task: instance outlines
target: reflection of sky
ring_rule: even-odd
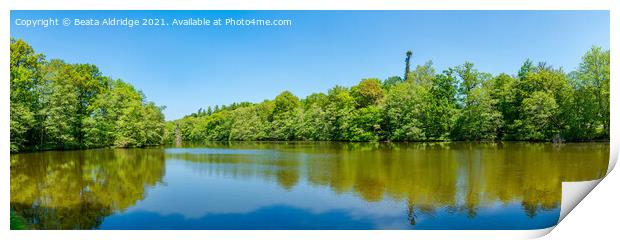
[[[155,211],[165,215],[177,213],[189,218],[198,218],[208,213],[242,213],[254,211],[263,207],[279,204],[308,209],[314,213],[326,212],[335,208],[341,209],[345,208],[356,209],[366,214],[391,215],[400,215],[402,210],[396,207],[394,202],[368,203],[349,193],[337,195],[327,187],[310,186],[307,182],[302,181],[290,190],[284,189],[274,181],[268,182],[260,178],[249,181],[245,179],[238,179],[228,176],[217,176],[207,175],[190,168],[191,164],[181,161],[167,161],[166,166],[167,173],[163,181],[165,185],[160,185],[149,191],[146,199],[138,203],[127,211]],[[175,203],[171,207],[169,203]]]
[[[476,229],[543,228],[556,224],[560,209],[538,212],[536,217],[530,218],[524,212],[519,202],[514,202],[507,205],[493,204],[487,207],[477,209],[476,217],[470,219],[465,212],[456,212],[443,207],[429,213],[422,213],[416,209],[416,227],[409,226],[406,201],[397,201],[387,198],[378,202],[368,202],[351,193],[336,194],[328,187],[310,185],[301,175],[299,182],[291,189],[287,190],[278,185],[275,180],[262,177],[247,177],[243,178],[200,171],[196,171],[195,167],[207,167],[205,163],[190,163],[179,160],[167,160],[166,165],[166,173],[163,183],[148,190],[147,197],[125,211],[106,218],[100,228],[105,229],[413,229]]]
[[[451,214],[444,209],[437,212],[436,216],[432,216],[420,214],[415,229],[499,229],[503,230],[518,229],[532,229],[550,227],[557,223],[559,215],[559,207],[550,211],[538,211],[536,217],[532,218],[528,217],[523,211],[521,204],[518,202],[514,202],[505,206],[498,204],[488,207],[480,208],[474,218],[469,218],[466,214],[460,213]]]
[[[237,149],[215,148],[167,148],[164,153],[171,154],[246,154],[250,155],[257,154],[264,154],[269,152],[273,152],[275,151],[267,150],[241,149]]]

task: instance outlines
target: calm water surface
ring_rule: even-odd
[[[609,143],[549,144],[515,143],[418,143],[400,144],[378,143],[357,144],[345,143],[253,143],[249,142],[146,149],[108,149],[73,151],[54,151],[11,155],[11,209],[23,217],[36,229],[537,229],[555,225],[559,216],[562,181],[583,181],[601,178],[607,170]]]

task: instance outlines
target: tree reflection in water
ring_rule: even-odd
[[[606,143],[588,143],[559,145],[523,143],[324,143],[293,142],[285,143],[245,142],[241,143],[216,143],[172,149],[129,149],[31,153],[11,155],[11,209],[26,218],[35,229],[96,229],[107,215],[123,211],[145,197],[147,188],[161,182],[165,172],[165,159],[172,159],[198,163],[192,166],[203,174],[249,180],[257,178],[276,183],[288,191],[302,182],[319,187],[327,187],[335,194],[351,193],[367,202],[390,200],[406,202],[407,223],[416,226],[416,219],[422,215],[432,216],[440,209],[455,214],[462,214],[475,219],[480,209],[520,201],[524,213],[533,219],[539,212],[558,208],[561,200],[561,182],[591,180],[605,176],[610,146]]]
[[[153,186],[161,180],[165,172],[164,153],[163,149],[120,149],[116,150],[100,150],[68,151],[64,152],[54,151],[11,155],[11,208],[18,214],[26,218],[33,229],[90,229],[97,228],[105,217],[116,211],[122,211],[145,197],[145,187]]]

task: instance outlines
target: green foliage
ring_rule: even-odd
[[[511,127],[514,138],[519,140],[542,141],[560,140],[565,139],[568,127],[566,120],[570,118],[569,115],[575,114],[571,107],[571,99],[573,95],[573,89],[569,86],[568,76],[559,69],[554,69],[543,64],[539,64],[539,66],[531,70],[516,81],[515,90],[516,105],[518,109],[519,116],[514,121]]]
[[[69,64],[59,60],[46,61],[42,55],[34,53],[31,47],[21,40],[11,39],[11,151],[88,148],[113,146],[122,147],[138,147],[161,144],[164,138],[164,118],[161,108],[150,102],[146,102],[144,95],[125,82],[104,77],[96,66],[88,64]]]
[[[578,69],[571,74],[571,85],[574,90],[573,103],[570,110],[575,112],[570,115],[570,138],[577,139],[609,138],[610,102],[610,94],[609,90],[610,78],[610,54],[609,50],[605,51],[598,47],[593,47],[584,55]]]
[[[244,103],[227,106],[215,106],[214,111],[201,109],[194,113],[168,124],[167,131],[174,131],[179,125],[182,141],[268,140],[357,141],[436,141],[459,140],[491,141],[504,140],[549,141],[577,141],[609,138],[609,51],[594,47],[584,55],[579,69],[571,74],[567,74],[544,63],[536,65],[530,60],[526,61],[514,77],[503,73],[496,76],[478,71],[470,61],[437,74],[430,61],[408,72],[406,80],[399,77],[391,77],[383,81],[374,78],[364,79],[351,88],[337,86],[324,93],[314,93],[303,99],[298,98],[288,91],[284,91],[273,100],[255,104]],[[173,142],[175,134],[165,133],[166,141]]]
[[[353,96],[351,96],[349,89],[341,86],[337,86],[328,91],[327,101],[324,107],[326,113],[327,119],[325,130],[329,131],[325,134],[329,135],[329,140],[344,141],[349,140],[345,137],[350,136],[349,129],[350,120],[356,104]]]
[[[501,121],[502,123],[497,130],[497,139],[503,139],[508,136],[510,129],[507,127],[512,125],[519,115],[519,110],[515,95],[515,89],[516,79],[506,74],[500,74],[487,82],[485,86],[491,99],[495,101],[495,108],[501,115]]]
[[[327,95],[321,93],[313,94],[302,100],[303,106],[297,132],[300,140],[330,140],[330,126],[328,123],[328,116],[325,107],[327,105],[328,99]]]
[[[146,197],[147,189],[161,183],[165,172],[165,152],[161,149],[102,149],[97,151],[49,151],[33,154],[13,154],[9,157],[13,166],[10,170],[11,181],[10,196],[10,210],[30,229],[92,229],[100,226],[104,218],[116,212],[122,211],[135,204]]]
[[[384,80],[382,83],[384,89],[388,90],[393,86],[404,81],[401,77],[397,76],[393,76]]]
[[[376,141],[380,139],[381,130],[381,124],[382,120],[381,109],[377,106],[369,106],[356,110],[355,110],[352,115],[349,126],[349,129],[344,133],[348,134],[344,138],[351,141]]]
[[[23,41],[11,39],[11,151],[103,147],[141,147],[169,142],[186,141],[303,140],[326,141],[436,141],[459,140],[491,141],[498,140],[561,141],[609,140],[609,52],[595,46],[584,55],[578,69],[569,74],[544,63],[535,64],[527,59],[515,76],[500,74],[496,76],[478,71],[470,61],[437,74],[430,61],[407,72],[407,78],[391,77],[382,82],[375,78],[364,79],[352,87],[335,86],[326,93],[316,93],[300,99],[289,91],[284,91],[272,100],[256,103],[243,102],[204,108],[175,121],[165,123],[161,107],[146,101],[144,95],[125,82],[104,77],[95,66],[87,64],[68,64],[59,60],[47,61]]]
[[[384,129],[388,131],[387,138],[388,140],[397,141],[421,141],[425,139],[423,129],[423,124],[421,120],[423,109],[423,95],[426,94],[426,89],[420,86],[413,86],[410,82],[406,82],[394,86],[391,91],[387,94],[384,105],[384,109],[385,125]]]
[[[266,124],[271,113],[271,104],[257,105],[238,109],[232,112],[232,120],[233,122],[231,126],[229,140],[266,140],[270,138],[270,134],[274,134],[274,137],[280,137],[283,139],[287,139],[292,138],[294,129],[291,128],[290,122],[292,118],[286,109],[290,107],[290,111],[295,110],[295,105],[291,102],[284,103],[280,102],[280,107],[274,121],[273,129],[269,129],[272,127]],[[276,100],[276,109],[278,109],[278,97]],[[297,97],[288,100],[296,99],[293,101],[297,101]],[[280,98],[280,101],[285,100]],[[274,114],[276,112],[274,108]]]
[[[450,71],[445,71],[443,74],[437,75],[431,80],[427,95],[424,101],[425,116],[424,123],[425,135],[430,140],[448,140],[450,131],[453,127],[455,119],[458,115],[457,102],[455,97],[457,93],[456,80]]]
[[[299,115],[297,109],[299,107],[300,103],[298,98],[288,91],[283,92],[275,98],[271,124],[272,128],[270,139],[287,140],[291,140],[295,139],[296,133],[296,127],[297,119]],[[266,111],[262,111],[258,114],[254,114],[260,116],[260,113]],[[248,122],[248,124],[255,124],[252,122]]]
[[[503,124],[502,114],[497,107],[497,100],[492,98],[486,88],[477,88],[470,91],[468,98],[468,103],[460,112],[455,128],[455,132],[453,138],[459,140],[495,140],[498,138],[498,134]]]
[[[453,139],[462,140],[496,140],[499,132],[503,124],[502,114],[498,106],[499,99],[493,99],[493,88],[502,83],[498,83],[492,80],[489,74],[482,73],[475,69],[473,63],[467,62],[453,70],[459,78],[456,81],[458,86],[457,97],[458,106],[460,107],[457,117],[456,122],[451,134]]]
[[[415,70],[411,72],[408,73],[407,81],[411,82],[415,85],[421,85],[426,84],[432,80],[435,76],[436,74],[435,70],[432,65],[433,65],[433,61],[427,61],[424,65],[420,65],[416,66]]]
[[[19,216],[15,213],[12,211],[10,211],[10,229],[13,230],[27,230],[29,229],[27,226],[26,222],[23,217]]]
[[[39,89],[36,87],[41,84],[42,78],[42,68],[45,60],[43,54],[37,54],[28,44],[21,40],[11,39],[10,48],[10,147],[11,151],[16,151],[35,141],[37,133],[36,125],[37,109],[40,105],[38,100],[39,96]]]
[[[373,78],[371,79],[365,79],[360,82],[357,86],[352,87],[351,92],[352,95],[355,99],[356,104],[358,108],[363,108],[372,105],[376,105],[380,103],[384,96],[384,91],[382,88],[380,79]]]
[[[517,128],[517,134],[519,135],[519,139],[530,140],[549,140],[556,134],[559,132],[556,124],[558,112],[558,105],[554,98],[549,94],[543,91],[537,91],[532,94],[521,103],[521,108],[522,118],[516,121],[515,124]]]

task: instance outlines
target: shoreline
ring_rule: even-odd
[[[477,141],[463,140],[431,141],[325,141],[303,140],[290,140],[286,141],[282,140],[258,140],[256,141],[215,141],[189,142],[181,143],[181,148],[183,148],[183,144],[194,145],[204,145],[210,143],[217,143],[221,144],[226,143],[277,143],[285,144],[292,143],[319,143],[323,144],[327,143],[338,144],[415,144],[442,144],[463,143],[486,144],[502,144],[507,143],[530,144],[550,144],[554,145],[575,144],[605,143],[610,144],[610,140],[573,141],[558,142],[544,141],[525,141],[517,140],[513,141],[509,140],[497,141]],[[34,153],[56,151],[68,152],[69,151],[95,150],[112,149],[144,149],[164,147],[175,146],[175,143],[163,143],[163,144],[138,147],[116,147],[112,146],[106,147],[86,148],[64,149],[29,150],[16,152],[10,152],[11,155],[16,154]]]

